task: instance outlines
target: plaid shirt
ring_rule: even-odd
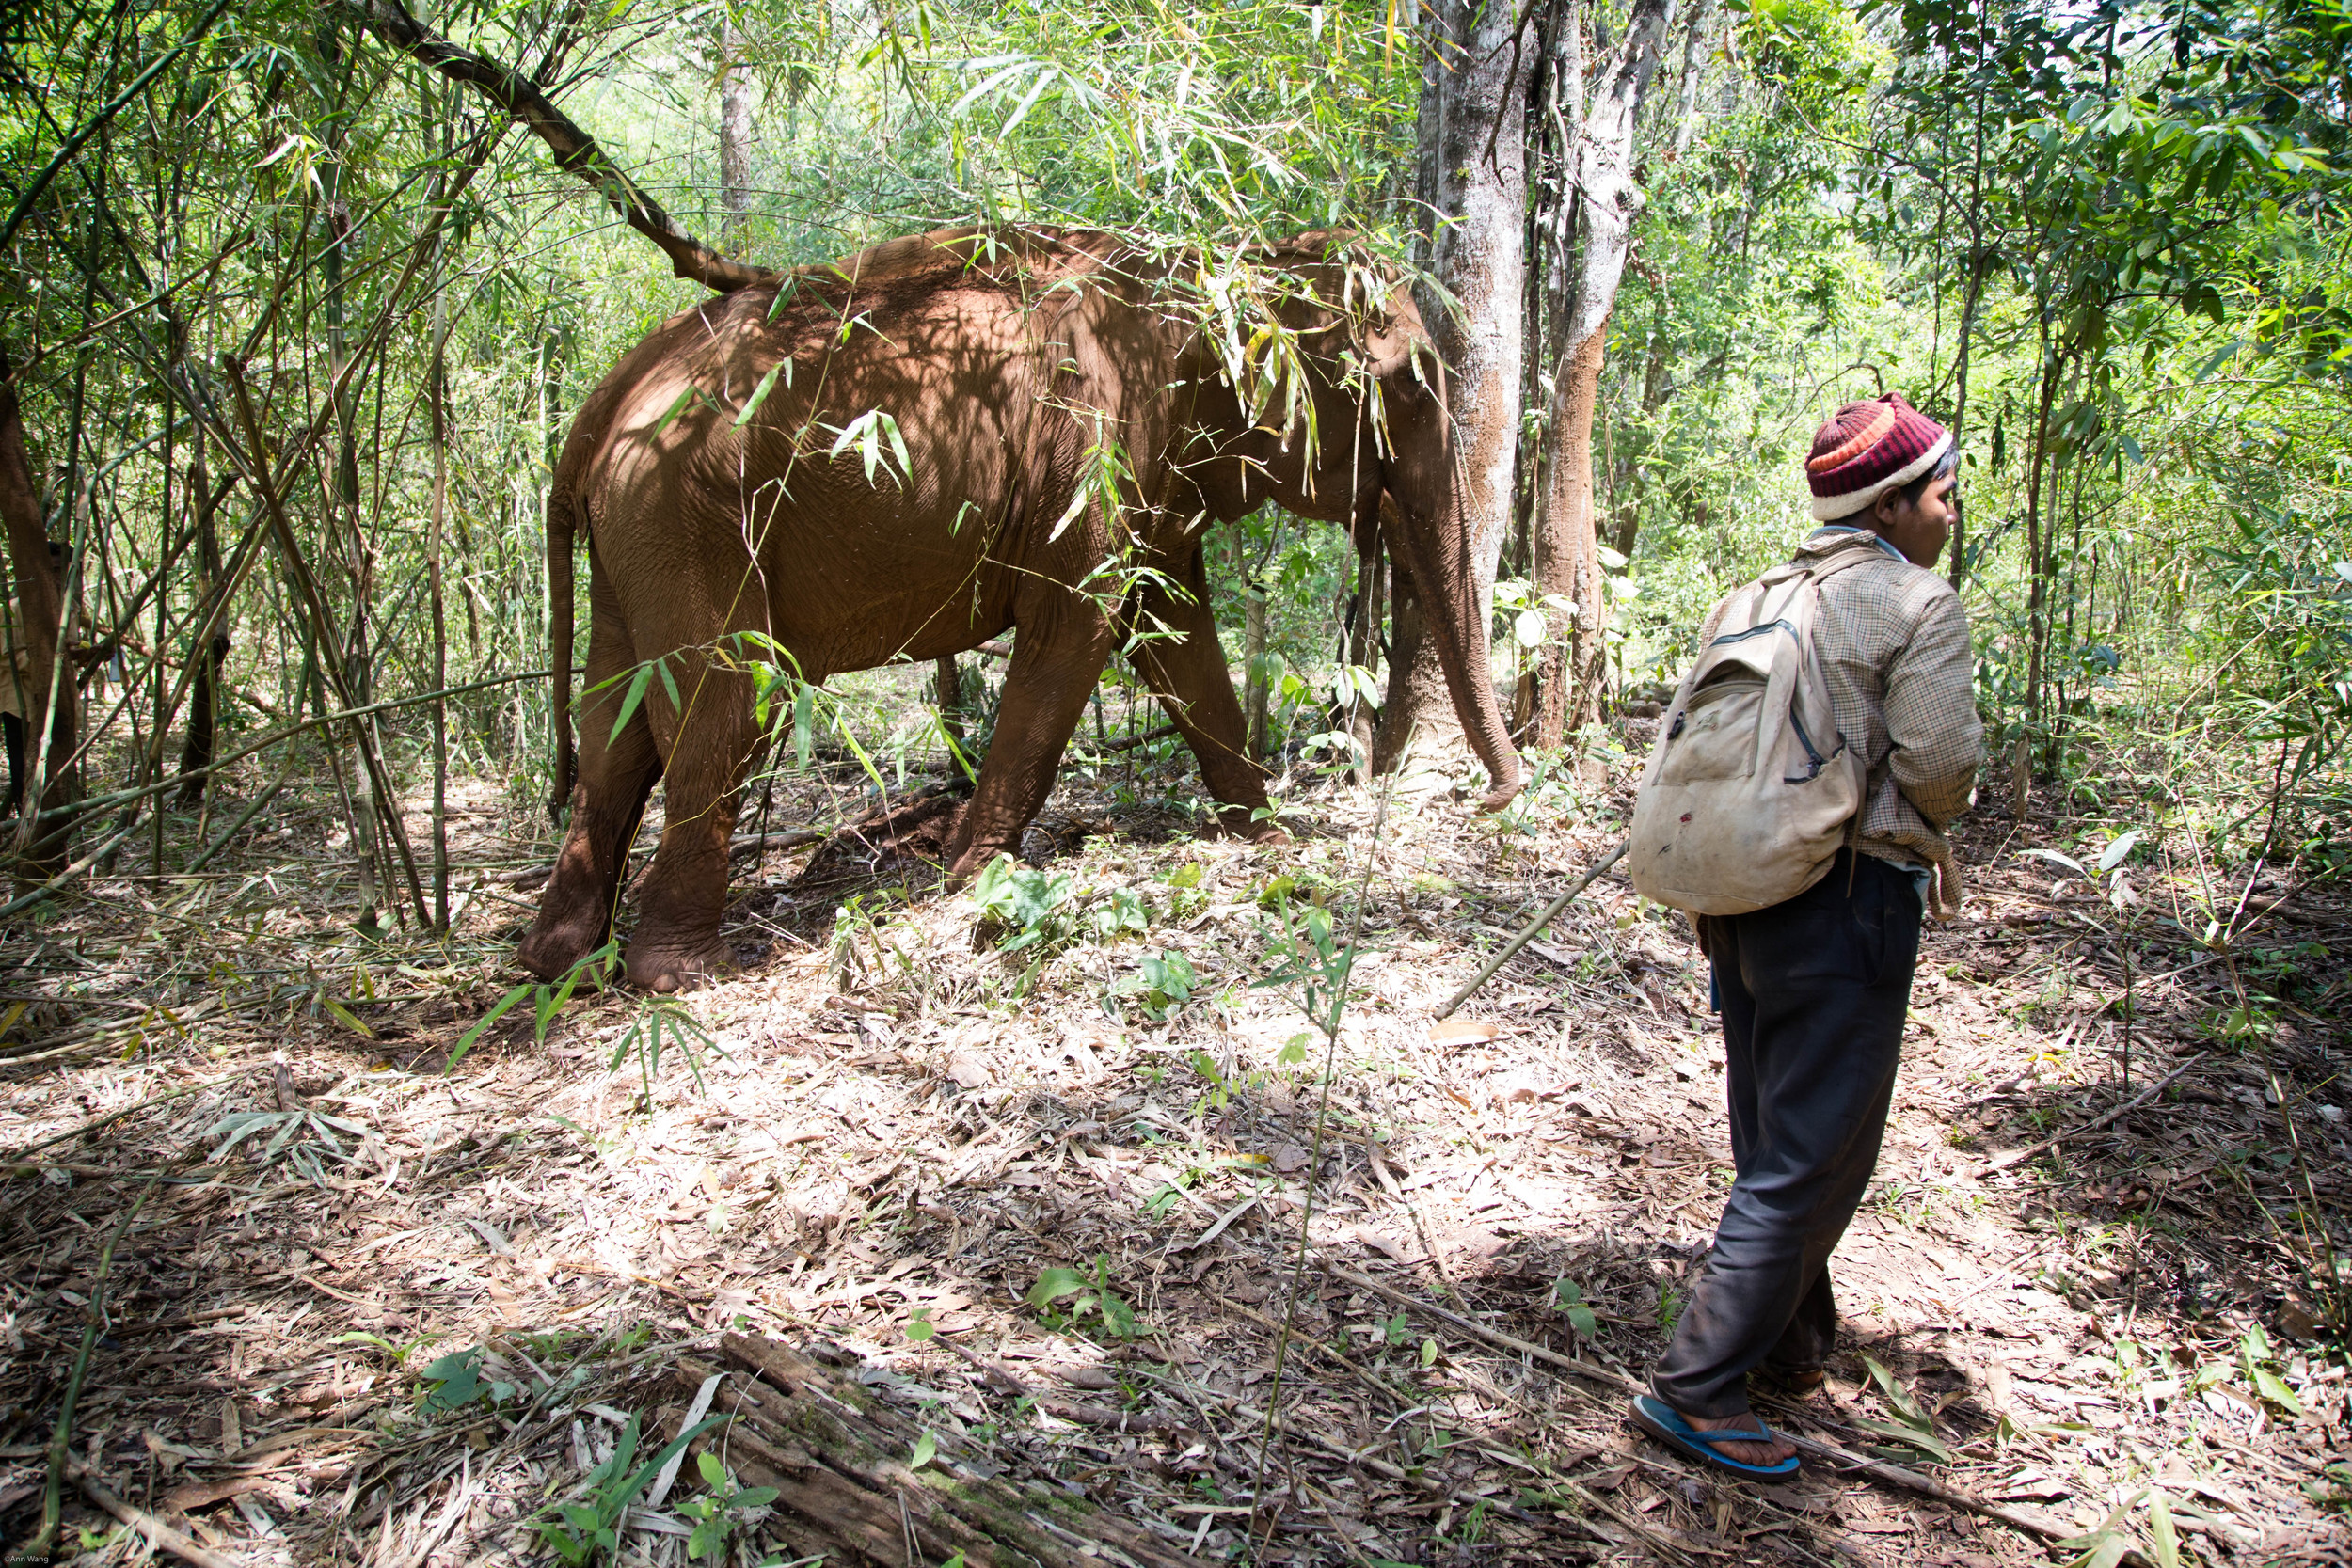
[[[1973,785],[1982,756],[1981,728],[1974,699],[1972,642],[1965,611],[1952,588],[1935,573],[1899,559],[1867,531],[1822,528],[1808,537],[1796,554],[1800,562],[1860,548],[1882,559],[1843,570],[1822,582],[1814,643],[1842,736],[1862,754],[1869,768],[1855,848],[1883,860],[1936,869],[1929,908],[1940,919],[1959,913],[1961,879],[1943,829],[1973,801]],[[1700,646],[1711,640],[1720,610],[1701,628]]]

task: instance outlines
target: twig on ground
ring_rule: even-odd
[[[19,1162],[38,1151],[77,1139],[144,1109],[191,1095],[230,1081],[224,1078],[171,1089],[83,1123],[69,1131],[21,1148],[0,1153],[0,1164]],[[141,1004],[142,1008],[149,1011],[156,1010],[155,1004]]]
[[[2134,1098],[2114,1107],[2090,1121],[2024,1148],[2004,1154],[1989,1162],[1975,1173],[1979,1179],[2000,1172],[2061,1144],[2094,1132],[2151,1101],[2184,1073],[2202,1060],[2207,1053],[2201,1051],[2180,1064],[2163,1079]]]
[[[1557,897],[1516,934],[1434,1015],[1437,1022],[1449,1018],[1458,1007],[1487,982],[1500,968],[1526,945],[1595,880],[1621,859],[1629,844],[1629,840],[1620,842],[1606,857],[1587,870],[1570,888]]]
[[[1862,1457],[1830,1444],[1784,1432],[1788,1441],[1812,1456],[1993,1519],[2044,1540],[2058,1541],[2078,1537],[2080,1530],[2021,1510],[2010,1508],[1907,1468]],[[1323,1265],[1328,1274],[1509,1351],[1536,1359],[1627,1394],[1643,1394],[1649,1390],[1637,1380],[1540,1346],[1402,1292],[1371,1276],[1326,1260]]]
[[[69,1466],[77,1484],[90,1501],[126,1526],[143,1532],[155,1549],[167,1552],[196,1568],[238,1568],[229,1559],[209,1550],[164,1522],[161,1518],[118,1497],[97,1480],[85,1465],[73,1461]]]

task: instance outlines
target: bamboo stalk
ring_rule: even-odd
[[[299,609],[307,614],[319,638],[320,671],[347,710],[357,706],[340,658],[329,645],[332,626],[321,592],[303,557],[278,494],[272,488],[264,498]],[[354,745],[374,793],[377,811],[399,853],[415,910],[421,922],[428,919],[414,854],[398,814],[397,796],[367,724],[356,716],[351,721]],[[266,450],[241,365],[233,356],[223,359],[256,468],[265,467]]]
[[[445,290],[437,287],[434,295],[434,327],[426,387],[433,476],[426,554],[433,644],[432,685],[437,691],[447,684],[447,638],[443,574],[443,542],[448,485],[448,471],[445,345],[449,327]],[[450,879],[447,824],[448,752],[446,698],[437,696],[432,703],[433,763],[432,843],[434,888],[433,929],[445,932],[449,927]]]

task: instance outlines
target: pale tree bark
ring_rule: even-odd
[[[1558,207],[1560,220],[1571,226],[1561,249],[1573,257],[1562,294],[1565,317],[1547,432],[1550,448],[1535,529],[1535,580],[1540,591],[1567,602],[1550,614],[1551,627],[1536,671],[1536,745],[1557,748],[1568,732],[1597,718],[1605,671],[1605,612],[1594,517],[1593,421],[1605,350],[1605,332],[1626,265],[1641,196],[1632,177],[1634,133],[1641,103],[1653,81],[1676,0],[1636,0],[1620,40],[1601,56],[1566,166],[1573,171],[1573,197]]]
[[[1534,62],[1526,47],[1529,33],[1511,0],[1430,0],[1418,138],[1417,186],[1431,237],[1427,267],[1454,303],[1423,296],[1421,310],[1448,372],[1449,410],[1457,436],[1459,497],[1472,527],[1480,637],[1488,635],[1493,582],[1513,504],[1523,364],[1526,195],[1524,105]],[[1410,745],[1429,752],[1463,749],[1454,705],[1410,579],[1399,573],[1393,583],[1393,662],[1372,752],[1375,772],[1400,768]]]
[[[1699,0],[1686,32],[1672,140],[1673,154],[1678,159],[1686,153],[1701,118],[1698,105],[1699,90],[1712,56],[1710,45],[1718,22],[1718,0]]]
[[[744,245],[751,205],[752,75],[744,60],[745,40],[730,15],[721,23],[721,62],[720,167],[722,205],[724,215],[721,243],[723,249],[736,250]]]

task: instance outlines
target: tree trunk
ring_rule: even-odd
[[[75,770],[67,766],[76,751],[77,693],[70,669],[59,669],[59,635],[64,617],[63,587],[52,562],[39,493],[26,454],[22,416],[9,356],[0,347],[0,515],[6,518],[12,591],[19,610],[15,636],[29,666],[19,673],[24,695],[24,754],[28,775],[43,748],[42,712],[48,712],[46,783],[40,799],[20,801],[22,816],[70,806],[78,798]],[[44,828],[26,820],[16,840],[26,856],[19,879],[21,886],[42,880],[63,867],[72,821],[62,819]]]
[[[1535,746],[1557,749],[1568,732],[1597,717],[1598,696],[1605,673],[1605,615],[1594,511],[1591,431],[1598,392],[1606,340],[1605,323],[1586,336],[1560,378],[1554,418],[1562,421],[1537,532],[1538,586],[1543,594],[1559,595],[1570,608],[1551,614],[1555,624],[1541,649],[1536,672]],[[1569,622],[1565,638],[1556,624],[1563,616]]]
[[[1637,0],[1619,43],[1603,59],[1567,164],[1575,170],[1573,199],[1562,202],[1560,217],[1571,227],[1573,262],[1563,296],[1565,324],[1547,433],[1551,447],[1536,528],[1535,582],[1541,595],[1557,595],[1568,608],[1553,611],[1538,675],[1536,745],[1558,748],[1567,732],[1597,718],[1605,659],[1605,604],[1601,595],[1593,502],[1592,426],[1605,346],[1605,329],[1621,280],[1642,197],[1632,178],[1634,135],[1641,104],[1653,80],[1675,0]]]
[[[447,931],[450,912],[450,870],[447,822],[447,697],[438,695],[447,686],[447,631],[443,567],[444,538],[448,488],[446,339],[449,331],[446,287],[437,277],[433,309],[434,327],[426,387],[433,474],[426,556],[433,644],[433,789],[432,820],[434,884],[434,929]]]
[[[1524,109],[1534,63],[1512,0],[1431,0],[1418,131],[1417,183],[1433,230],[1427,260],[1430,272],[1455,303],[1424,294],[1419,304],[1448,376],[1449,414],[1459,436],[1460,502],[1473,531],[1475,636],[1488,636],[1494,578],[1513,503],[1523,368],[1526,201]],[[1458,746],[1459,726],[1433,642],[1420,635],[1419,609],[1400,573],[1395,594],[1398,626],[1393,665],[1375,747],[1375,771],[1400,767],[1408,744]]]
[[[721,24],[721,110],[719,129],[721,192],[723,218],[720,246],[725,250],[738,250],[744,245],[751,202],[750,147],[753,130],[751,72],[743,61],[744,39],[730,16]]]
[[[1714,32],[1717,14],[1717,0],[1699,0],[1687,30],[1678,87],[1677,110],[1672,141],[1673,154],[1677,160],[1687,152],[1700,117],[1698,106],[1699,88],[1712,55],[1708,44]]]

